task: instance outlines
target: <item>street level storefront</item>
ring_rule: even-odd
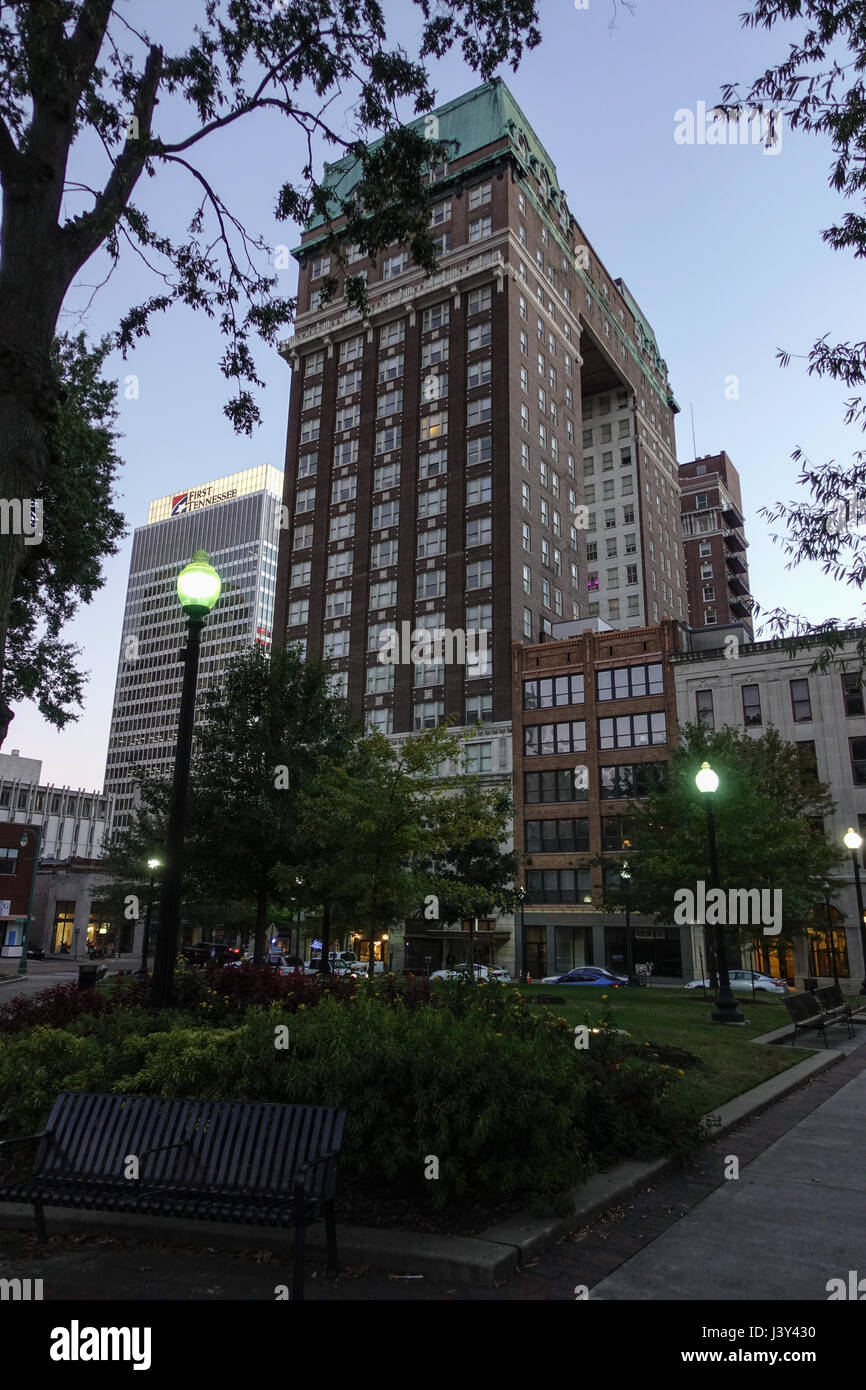
[[[38,853],[39,831],[37,826],[6,823],[0,825],[0,958],[20,960],[32,910],[33,886]]]
[[[405,969],[421,973],[427,973],[468,962],[470,954],[476,964],[499,966],[514,974],[514,924],[509,916],[468,920],[443,926],[437,923],[419,922],[407,922],[405,929]]]
[[[49,955],[68,955],[73,958],[83,957],[89,947],[109,955],[119,950],[124,954],[132,953],[135,922],[112,916],[108,908],[98,901],[99,893],[105,891],[111,881],[100,860],[73,857],[64,863],[40,864],[36,877],[32,941]]]
[[[540,907],[529,904],[524,911],[527,970],[533,980],[566,972],[584,965],[602,966],[618,974],[627,974],[626,917],[612,912],[576,911],[554,906]],[[689,928],[656,924],[642,916],[632,915],[629,923],[635,964],[652,966],[651,979],[675,983],[692,977],[692,946]]]

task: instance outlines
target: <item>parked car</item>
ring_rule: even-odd
[[[182,947],[182,953],[185,959],[192,965],[206,965],[212,962],[219,964],[233,963],[241,958],[241,951],[239,947],[230,946],[224,943],[204,942],[199,942],[194,944]]]
[[[601,986],[611,988],[618,988],[628,984],[627,977],[615,974],[604,968],[592,966],[582,966],[560,975],[544,977],[540,983],[545,984],[562,984],[572,986]]]
[[[477,979],[492,983],[507,983],[511,978],[509,974],[497,967],[489,967],[477,962],[474,966],[475,975]],[[438,979],[455,979],[467,976],[471,973],[471,968],[468,963],[460,963],[454,969],[446,968],[431,973],[429,978],[433,980]]]
[[[732,990],[738,992],[742,991],[751,992],[754,984],[754,991],[780,995],[788,994],[790,990],[787,982],[758,972],[746,969],[729,969],[729,976]],[[700,989],[712,987],[709,979],[697,979],[686,984],[685,989]]]
[[[45,956],[44,950],[41,946],[33,945],[28,945],[26,954],[28,959],[42,960]]]

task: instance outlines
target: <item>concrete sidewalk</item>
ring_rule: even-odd
[[[838,1277],[848,1283],[849,1270],[866,1277],[866,1068],[823,1103],[714,1192],[643,1251],[595,1286],[589,1297],[604,1300],[794,1300],[827,1300],[827,1281]],[[729,1155],[738,1157],[737,1137],[730,1137]]]

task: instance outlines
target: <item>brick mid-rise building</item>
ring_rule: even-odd
[[[439,238],[439,270],[429,278],[396,246],[372,262],[348,246],[345,272],[365,274],[370,304],[364,320],[340,295],[322,303],[324,277],[345,274],[331,250],[322,218],[308,225],[296,254],[299,266],[297,331],[282,349],[292,368],[284,500],[292,523],[281,539],[275,617],[276,638],[303,644],[309,655],[334,657],[341,687],[369,722],[389,733],[428,727],[449,714],[461,725],[512,718],[511,643],[535,642],[558,622],[598,617],[617,629],[685,614],[685,578],[679,538],[679,497],[673,423],[676,405],[653,331],[623,281],[608,272],[573,215],[551,159],[506,86],[496,79],[433,112],[424,127],[451,146],[454,156],[431,172],[433,233]],[[425,628],[489,633],[489,660],[484,666],[451,660],[381,662],[382,630],[403,629]],[[350,160],[330,167],[326,178],[346,196],[359,172]]]
[[[623,854],[622,821],[630,803],[645,796],[660,776],[677,739],[676,694],[670,655],[682,649],[689,637],[679,623],[667,620],[656,625],[622,632],[590,630],[535,645],[514,645],[513,656],[515,846],[523,861],[525,964],[533,977],[594,963],[622,972],[626,961],[626,916],[605,907],[605,884],[608,874],[618,879]],[[653,922],[634,911],[630,924],[636,962],[652,963],[658,975],[676,979],[691,969],[690,940],[687,930]],[[610,853],[610,868],[601,866]]]

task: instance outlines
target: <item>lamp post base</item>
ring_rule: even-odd
[[[711,1020],[718,1023],[742,1025],[746,1022],[745,1017],[738,1007],[737,1002],[731,993],[720,994],[714,1002],[715,1006],[711,1014]]]

